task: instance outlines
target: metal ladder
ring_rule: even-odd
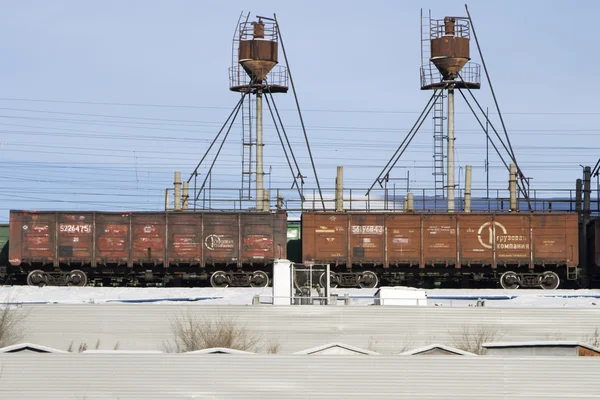
[[[254,129],[256,116],[254,110],[254,97],[250,95],[247,95],[242,106],[242,165],[241,200],[252,200],[252,183],[255,175],[255,171],[253,161],[253,154],[255,150],[256,142],[256,138],[254,134]]]
[[[437,100],[434,106],[433,121],[433,148],[434,152],[433,157],[433,161],[434,191],[435,199],[444,199],[445,167],[445,162],[444,145],[447,138],[444,134],[444,126],[447,118],[444,113],[444,102],[447,95],[442,95]]]

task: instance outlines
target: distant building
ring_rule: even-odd
[[[293,353],[293,354],[314,355],[381,355],[379,353],[372,351],[341,343],[330,343],[323,345],[308,349]]]
[[[456,348],[440,344],[430,344],[430,345],[418,348],[398,354],[401,355],[449,355],[472,356],[476,356],[476,354],[458,349]]]
[[[68,353],[65,351],[61,350],[31,343],[22,343],[0,348],[0,353],[22,353],[20,352],[27,353]]]
[[[524,356],[600,356],[600,348],[595,347],[585,343],[574,341],[530,341],[526,342],[507,342],[485,343],[481,346],[487,350],[487,355],[492,356],[517,357]]]

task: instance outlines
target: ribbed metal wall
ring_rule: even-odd
[[[5,354],[0,356],[2,374],[0,378],[0,398],[4,400],[21,399],[192,399],[399,399],[539,399],[600,398],[600,388],[596,381],[600,371],[600,360],[594,357],[510,358],[443,356],[345,356],[185,355],[27,354]]]
[[[332,342],[341,342],[364,348],[371,342],[376,351],[386,354],[396,354],[412,348],[432,343],[453,345],[453,333],[461,332],[464,326],[473,327],[483,326],[498,333],[497,338],[504,341],[554,339],[580,340],[600,326],[600,309],[552,309],[548,308],[528,309],[415,307],[369,306],[363,307],[341,306],[204,306],[99,304],[95,305],[61,305],[27,306],[22,308],[28,315],[25,321],[25,341],[66,350],[72,340],[76,346],[83,340],[91,350],[100,341],[99,349],[112,349],[117,341],[121,350],[162,350],[164,342],[172,338],[170,320],[181,314],[210,319],[224,318],[236,320],[240,326],[246,326],[250,332],[262,335],[265,342],[281,344],[281,353],[290,353]]]

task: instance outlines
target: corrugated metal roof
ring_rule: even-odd
[[[497,331],[496,337],[489,337],[484,341],[526,341],[556,338],[580,341],[587,335],[592,335],[596,327],[600,326],[600,310],[556,308],[526,309],[419,307],[402,307],[300,306],[210,306],[192,305],[188,306],[151,304],[134,305],[122,304],[98,304],[94,305],[48,305],[23,307],[29,314],[25,321],[25,340],[43,345],[66,350],[71,342],[76,348],[82,341],[92,346],[100,340],[99,350],[113,349],[117,341],[121,350],[164,350],[164,342],[172,338],[170,322],[179,315],[189,315],[202,319],[232,319],[252,333],[261,335],[265,342],[280,343],[280,353],[290,353],[332,342],[340,342],[386,354],[395,354],[432,343],[438,343],[457,347],[453,337],[467,328],[482,326]]]
[[[600,348],[591,345],[586,343],[577,341],[557,340],[541,340],[539,341],[509,342],[508,341],[487,343],[483,343],[481,347],[490,348],[517,347],[576,347],[580,346],[594,351],[600,353]]]
[[[600,386],[596,384],[600,369],[600,361],[592,357],[538,357],[516,358],[431,356],[427,357],[384,356],[370,357],[329,356],[325,357],[282,355],[203,355],[195,357],[168,354],[122,355],[98,354],[93,355],[67,354],[33,355],[1,354],[0,359],[2,369],[0,396],[3,400],[24,399],[214,399],[399,399],[539,399],[600,398]]]

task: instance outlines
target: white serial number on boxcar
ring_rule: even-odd
[[[91,226],[87,224],[60,224],[60,225],[59,229],[61,233],[91,233]]]

